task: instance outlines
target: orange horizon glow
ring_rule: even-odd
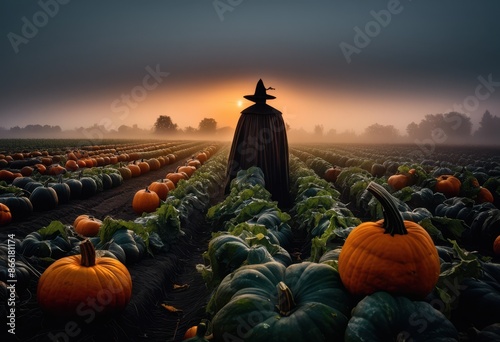
[[[130,88],[125,87],[96,97],[76,100],[71,100],[36,109],[36,117],[43,117],[42,123],[31,119],[20,120],[19,127],[31,124],[59,125],[64,131],[82,127],[88,127],[94,124],[102,125],[109,129],[118,129],[121,125],[134,126],[144,129],[151,129],[159,115],[169,115],[181,130],[189,126],[197,128],[200,121],[205,118],[214,118],[218,124],[218,128],[227,127],[235,128],[242,109],[254,104],[242,96],[253,94],[257,80],[253,78],[230,80],[213,85],[203,84],[194,85],[186,84],[174,87],[167,78],[163,86],[147,93],[145,98],[126,111],[113,108],[112,103],[120,99],[121,95],[130,93]],[[263,79],[266,88],[270,86],[276,89],[267,91],[277,98],[266,102],[282,112],[284,120],[294,130],[313,131],[316,125],[322,125],[325,133],[332,129],[338,133],[352,131],[359,135],[367,127],[376,123],[383,125],[394,125],[404,136],[408,124],[412,122],[419,123],[426,114],[444,113],[452,107],[452,100],[437,97],[433,99],[415,94],[410,95],[403,93],[354,92],[338,86],[327,89],[298,85],[275,78]],[[471,118],[476,124],[482,112]]]

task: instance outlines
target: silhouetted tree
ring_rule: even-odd
[[[478,130],[474,133],[474,137],[476,141],[483,143],[498,143],[498,132],[500,132],[500,117],[494,116],[487,110],[483,115],[481,121],[480,121]]]
[[[336,136],[337,134],[337,133],[336,129],[330,129],[326,134],[327,136],[332,137]]]
[[[454,112],[450,112],[445,114],[427,114],[424,118],[418,125],[413,122],[408,125],[406,130],[410,138],[415,139],[433,139],[435,143],[462,143],[470,139],[472,128],[471,118],[462,113]]]
[[[315,136],[319,136],[319,137],[323,136],[324,130],[324,129],[323,125],[319,124],[321,125],[315,125],[314,130],[314,132]]]
[[[419,125],[414,122],[412,122],[407,126],[406,131],[409,137],[413,139],[418,138],[419,132]]]
[[[384,141],[384,142],[393,141],[400,137],[399,131],[392,125],[383,125],[376,123],[371,125],[366,128],[363,135],[367,138],[371,140],[379,142]]]
[[[177,124],[174,124],[170,116],[160,115],[157,119],[154,125],[154,132],[159,134],[168,133],[175,133],[177,130]]]
[[[184,130],[185,133],[190,134],[195,133],[197,131],[196,128],[195,128],[191,126],[187,126]]]
[[[199,132],[204,134],[208,133],[212,134],[216,132],[217,127],[217,123],[215,119],[211,118],[204,118],[204,119],[200,121],[198,128]]]

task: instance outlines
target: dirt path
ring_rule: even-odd
[[[206,250],[210,235],[209,229],[205,224],[204,213],[199,213],[193,217],[188,227],[183,227],[186,233],[170,251],[140,260],[137,264],[127,265],[131,274],[133,283],[133,292],[131,301],[122,315],[106,321],[96,321],[83,317],[75,321],[45,316],[39,309],[36,299],[36,281],[24,292],[19,294],[16,339],[20,341],[98,341],[106,340],[117,341],[181,341],[185,331],[189,326],[197,324],[204,314],[204,307],[210,296],[201,277],[196,271],[195,265],[202,262],[202,252]],[[30,216],[4,227],[0,235],[0,241],[4,240],[8,233],[13,233],[20,239],[27,234],[47,225],[55,219],[69,225],[79,214],[89,214],[101,219],[108,215],[117,218],[132,220],[137,217],[131,206],[133,196],[137,190],[175,170],[178,165],[184,164],[185,158],[176,163],[142,176],[125,181],[122,185],[98,194],[86,200],[73,200],[68,204],[61,205],[55,210],[44,212],[35,212]],[[163,302],[182,310],[178,313],[169,312],[162,307]],[[222,199],[224,189],[219,189],[219,193],[211,194],[214,203]],[[173,284],[187,284],[188,288],[181,290],[173,290]],[[73,331],[67,327],[76,327]]]

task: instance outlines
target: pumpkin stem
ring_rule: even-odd
[[[378,184],[372,181],[367,187],[367,189],[381,204],[383,208],[384,220],[383,225],[385,229],[385,233],[394,236],[394,234],[404,235],[408,233],[405,227],[403,218],[396,205],[396,204],[392,198],[392,196],[385,188]]]
[[[95,266],[96,256],[95,249],[92,243],[89,239],[85,239],[80,245],[81,261],[81,266],[88,267],[90,267]]]
[[[291,291],[287,285],[284,282],[280,281],[277,286],[278,296],[278,301],[277,308],[279,312],[282,316],[287,316],[289,315],[296,305]]]
[[[207,331],[207,327],[208,328],[206,323],[202,321],[197,326],[196,336],[201,338],[204,337]]]

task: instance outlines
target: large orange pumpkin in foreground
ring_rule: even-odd
[[[355,295],[368,295],[378,291],[385,291],[393,294],[406,295],[413,298],[422,299],[432,291],[437,282],[440,272],[440,263],[437,250],[429,234],[419,224],[409,221],[404,221],[391,196],[381,185],[371,182],[367,188],[382,205],[384,210],[384,219],[376,222],[365,222],[356,227],[348,236],[340,253],[338,263],[338,268],[341,279],[348,291]]]
[[[86,240],[80,244],[81,255],[68,256],[57,260],[44,271],[39,280],[37,290],[37,299],[40,306],[46,312],[59,316],[81,316],[91,310],[95,315],[102,316],[115,313],[123,310],[130,300],[132,291],[132,282],[130,274],[125,266],[117,260],[109,257],[96,258],[95,250],[90,240]]]

